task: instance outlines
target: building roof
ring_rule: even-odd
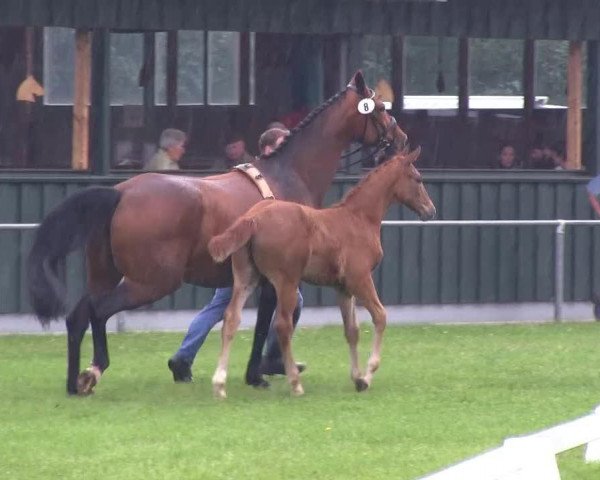
[[[1,0],[0,5],[0,26],[59,26],[81,28],[104,28],[124,30],[156,30],[183,29],[327,34],[331,33],[427,35],[432,36],[463,36],[489,38],[524,38],[586,40],[600,40],[600,1],[596,0],[312,0],[16,0]]]

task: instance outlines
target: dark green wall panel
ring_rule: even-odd
[[[386,304],[418,304],[551,301],[554,288],[554,226],[503,227],[383,227],[382,238],[385,254],[384,260],[373,275],[382,299]],[[438,209],[438,219],[514,219],[593,218],[584,187],[587,178],[573,178],[561,182],[554,178],[534,179],[511,177],[459,178],[456,174],[426,175],[427,188]],[[0,181],[0,223],[36,223],[67,195],[91,183],[91,179],[65,178],[58,179],[26,178]],[[587,301],[594,290],[600,290],[600,228],[587,226],[568,226],[566,235],[565,280],[565,297],[567,301]],[[0,313],[28,312],[29,308],[24,273],[25,261],[33,236],[33,231],[0,231]],[[145,308],[155,309],[198,309],[210,300],[214,290],[184,285],[179,291]],[[85,281],[85,267],[81,255],[74,254],[69,259],[66,274],[70,303],[75,302]],[[335,305],[335,292],[307,285],[303,289],[306,305]],[[336,201],[357,182],[355,177],[341,177],[336,180],[326,198],[326,205]],[[393,206],[388,213],[387,219],[414,219],[415,215],[405,207]],[[111,183],[110,179],[96,179],[96,183]]]

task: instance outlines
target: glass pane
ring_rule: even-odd
[[[406,94],[411,95],[458,95],[457,77],[458,43],[457,38],[407,37],[405,42],[406,62],[406,71],[405,76]],[[420,108],[417,101],[415,108]]]
[[[362,40],[362,67],[367,85],[375,86],[379,80],[383,79],[389,83],[391,79],[392,66],[391,57],[391,40],[390,36],[376,35],[365,35]]]
[[[567,106],[567,73],[569,49],[569,41],[541,40],[536,40],[535,45],[535,96],[546,97],[544,106]],[[586,103],[586,80],[587,54],[586,45],[584,42],[582,56],[583,100],[584,107]]]
[[[142,105],[143,101],[143,88],[139,86],[139,76],[143,61],[143,34],[121,34],[111,33],[110,38],[110,92],[112,105]]]
[[[235,32],[208,32],[208,104],[239,104],[239,33]]]
[[[50,105],[69,105],[73,104],[74,85],[75,29],[63,28],[54,28],[46,27],[44,30],[44,64],[43,83],[45,88],[44,103]]]
[[[154,78],[154,97],[156,105],[166,105],[167,101],[167,61],[166,56],[167,34],[164,32],[159,32],[155,34],[155,55]]]
[[[204,31],[178,31],[178,75],[177,94],[178,104],[204,104]]]
[[[523,40],[470,39],[470,95],[522,95],[523,91],[522,83],[523,67]]]

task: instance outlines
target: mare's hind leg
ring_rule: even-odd
[[[361,379],[362,375],[359,365],[357,344],[359,339],[359,327],[356,319],[355,306],[355,301],[354,297],[344,292],[338,292],[337,300],[341,311],[344,327],[345,337],[349,346],[351,366],[351,379],[355,384]]]
[[[73,310],[66,317],[68,362],[67,367],[67,377],[66,388],[68,394],[78,394],[78,377],[80,365],[80,359],[81,343],[90,322],[90,300],[89,295],[85,294],[79,301]]]
[[[99,318],[91,306],[91,299],[107,293],[114,289],[122,277],[121,273],[115,267],[112,256],[108,231],[102,235],[98,235],[90,240],[86,248],[87,260],[88,284],[90,306],[87,311],[91,323],[93,343],[93,358],[90,366],[77,377],[77,392],[83,395],[92,393],[103,372],[109,367],[109,360],[106,333],[106,323],[109,318]],[[70,374],[73,379],[79,372]],[[79,362],[76,369],[79,370]]]
[[[355,381],[355,386],[357,391],[362,391],[367,389],[371,385],[373,374],[378,368],[380,364],[382,340],[384,331],[386,326],[386,311],[380,301],[370,274],[368,274],[353,285],[352,286],[352,291],[370,313],[374,327],[374,336],[372,350],[371,354],[368,360],[366,372],[364,377]]]
[[[273,282],[276,289],[277,297],[278,301],[276,310],[275,325],[287,377],[294,395],[302,395],[304,391],[300,381],[299,371],[296,363],[293,357],[291,346],[291,341],[293,330],[293,313],[296,307],[297,299],[297,289],[299,282],[292,282],[285,280]]]
[[[111,316],[120,311],[133,309],[155,301],[172,292],[180,285],[181,281],[174,276],[165,275],[162,284],[143,284],[132,280],[126,277],[112,290],[90,298],[92,323],[94,330],[94,359],[92,367],[80,374],[78,381],[80,386],[78,394],[87,394],[92,393],[94,387],[97,383],[104,369],[108,368],[108,354],[106,338],[106,322]]]
[[[231,346],[232,341],[241,321],[241,311],[246,301],[255,289],[258,282],[258,275],[251,263],[246,250],[242,249],[234,254],[232,258],[232,263],[234,278],[234,283],[232,297],[224,315],[223,323],[221,332],[222,340],[222,344],[217,367],[212,379],[213,391],[216,397],[221,398],[226,398],[226,391],[225,387]]]

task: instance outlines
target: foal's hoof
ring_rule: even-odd
[[[213,393],[215,397],[216,398],[221,400],[226,399],[227,396],[225,386],[222,384],[214,384],[213,387]]]
[[[77,381],[77,394],[82,396],[86,396],[94,393],[94,387],[96,386],[97,382],[96,376],[89,370],[85,370],[79,374]]]
[[[366,390],[369,388],[369,384],[363,379],[361,378],[359,378],[355,380],[355,388],[357,392],[361,392]]]
[[[300,396],[304,395],[304,391],[302,386],[299,382],[298,384],[292,387],[292,392],[293,396]]]

